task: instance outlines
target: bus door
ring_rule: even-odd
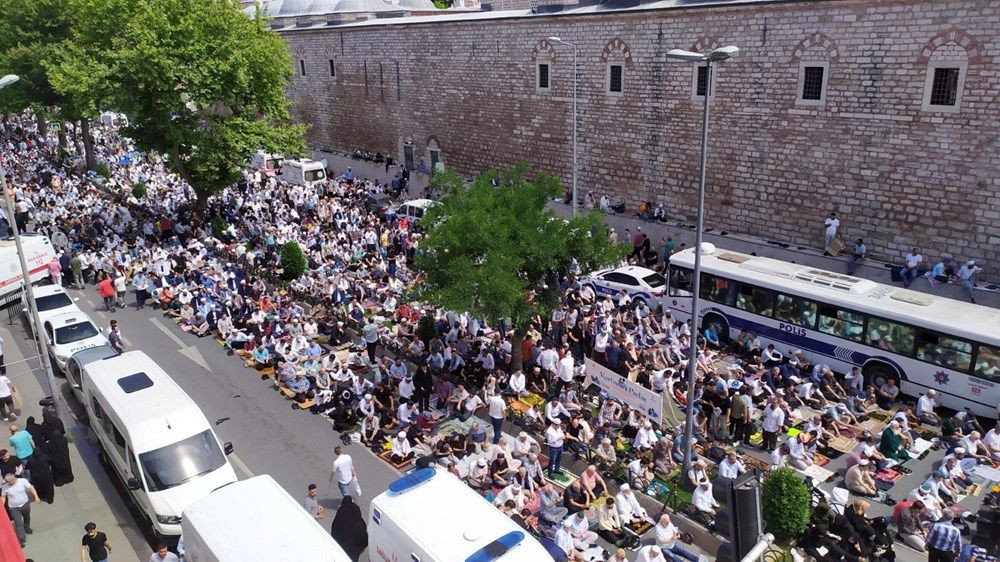
[[[692,271],[682,267],[671,266],[668,278],[668,288],[669,302],[675,316],[681,316],[683,320],[690,316],[692,305],[691,301],[692,293]]]

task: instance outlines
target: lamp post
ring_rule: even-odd
[[[23,249],[18,226],[15,217],[15,209],[8,190],[5,171],[2,160],[0,160],[0,187],[3,193],[7,218],[15,244],[20,264],[25,294],[33,325],[33,332],[38,352],[39,361],[46,375],[53,399],[53,405],[58,417],[59,409],[58,388],[49,358],[48,345],[38,314],[33,294],[29,271]],[[18,81],[19,77],[13,73],[0,78],[0,89]]]
[[[697,331],[700,289],[701,259],[703,236],[704,203],[708,144],[709,103],[712,85],[711,66],[713,62],[721,62],[739,51],[736,46],[725,46],[703,54],[674,48],[665,55],[669,59],[706,64],[706,80],[703,104],[699,184],[697,200],[695,258],[692,285],[691,318],[691,337],[687,369],[688,384],[687,393],[687,411],[685,427],[685,452],[683,467],[685,473],[690,471],[694,420],[695,384],[698,351],[697,342]]]
[[[573,87],[572,92],[573,103],[572,140],[572,213],[574,217],[578,215],[577,178],[577,131],[578,113],[577,109],[578,75],[578,46],[553,36],[546,38],[553,42],[566,45],[573,48]]]

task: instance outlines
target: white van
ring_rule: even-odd
[[[493,562],[543,561],[552,559],[542,544],[451,473],[439,468],[423,468],[392,482],[388,490],[371,500],[368,528],[369,556],[372,560],[394,560],[410,562],[454,561]]]
[[[281,180],[291,183],[311,187],[317,183],[326,179],[326,173],[323,163],[314,160],[304,159],[297,160],[285,160],[281,165]]]
[[[158,537],[176,536],[181,534],[181,515],[185,508],[222,486],[236,481],[237,477],[226,456],[233,451],[230,442],[221,446],[210,424],[195,402],[151,359],[141,351],[131,351],[117,356],[89,363],[84,366],[81,387],[86,409],[106,463],[121,480]]]
[[[51,276],[48,270],[48,265],[56,255],[55,250],[48,237],[44,235],[32,234],[21,234],[21,240],[30,279],[33,284]],[[23,287],[23,278],[15,242],[12,238],[0,239],[0,302],[13,293],[20,292]]]
[[[399,218],[406,218],[410,223],[415,224],[423,217],[427,210],[438,202],[428,199],[414,199],[401,204],[395,210],[395,215]]]
[[[221,487],[184,509],[181,524],[185,562],[242,562],[250,560],[286,560],[298,562],[352,562],[350,558],[326,530],[291,496],[270,475],[262,475]]]
[[[253,156],[250,163],[252,167],[268,175],[276,175],[280,170],[284,161],[283,157],[277,154],[267,153],[263,151],[257,151]]]

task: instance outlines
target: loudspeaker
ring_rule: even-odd
[[[736,484],[733,488],[730,506],[734,522],[730,536],[733,544],[734,554],[737,559],[741,559],[752,550],[761,535],[762,523],[759,482],[756,478],[752,478]]]
[[[738,562],[738,558],[734,559],[733,555],[733,551],[731,543],[724,541],[720,546],[717,552],[716,559],[717,562]]]

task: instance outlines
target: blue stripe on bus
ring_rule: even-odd
[[[754,332],[767,338],[789,344],[793,347],[799,348],[828,357],[857,365],[861,365],[872,359],[885,362],[893,366],[900,375],[902,380],[920,387],[929,389],[933,387],[910,380],[900,365],[885,356],[872,356],[856,351],[852,351],[852,360],[847,361],[832,354],[837,346],[774,328],[737,317],[731,316],[719,309],[712,307],[706,309],[705,312],[713,312],[721,315],[729,322],[731,327]],[[966,396],[949,392],[939,388],[934,388],[938,392],[953,396],[960,399],[992,408],[996,407],[995,405],[973,399]],[[863,357],[862,361],[856,363],[853,357]]]

